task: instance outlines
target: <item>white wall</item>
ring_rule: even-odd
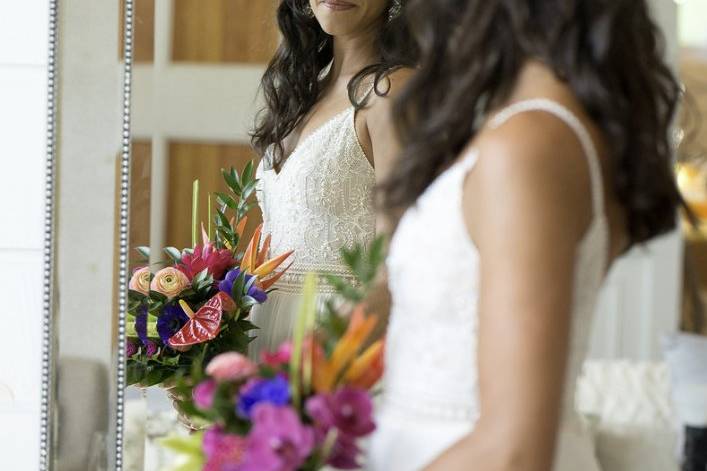
[[[33,471],[38,465],[42,291],[42,250],[47,56],[48,2],[44,0],[0,0],[0,291],[0,415],[0,470]]]

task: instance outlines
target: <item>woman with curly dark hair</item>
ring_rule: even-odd
[[[573,407],[575,382],[588,349],[590,328],[599,290],[612,263],[627,250],[674,228],[681,199],[673,178],[670,127],[679,97],[679,86],[664,61],[661,38],[644,0],[411,0],[408,19],[421,51],[420,68],[404,89],[394,109],[404,150],[384,190],[388,210],[403,214],[390,247],[388,278],[393,302],[386,347],[384,394],[367,466],[371,471],[475,471],[599,471],[590,436]]]
[[[264,305],[255,307],[252,313],[253,320],[260,328],[251,348],[253,356],[265,349],[275,348],[291,334],[304,276],[308,272],[328,272],[351,277],[340,260],[341,248],[372,242],[376,227],[373,192],[376,181],[382,179],[399,149],[390,114],[391,100],[416,64],[416,51],[406,23],[400,16],[406,0],[282,0],[276,14],[283,40],[262,79],[265,107],[252,134],[253,146],[262,158],[258,170],[259,183],[257,193],[264,219],[264,233],[272,235],[271,248],[275,254],[294,249],[294,262]],[[332,289],[322,281],[318,301],[324,304]]]

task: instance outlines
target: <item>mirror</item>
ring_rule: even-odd
[[[230,192],[220,170],[234,167],[239,173],[256,155],[251,149],[249,133],[260,104],[257,95],[260,78],[278,43],[274,12],[278,2],[273,0],[202,1],[194,0],[163,1],[133,0],[133,74],[132,79],[130,220],[128,270],[130,274],[147,263],[134,248],[141,246],[150,247],[152,272],[158,271],[166,257],[161,248],[168,247],[185,248],[194,246],[191,220],[194,182],[198,180],[200,196],[197,209],[201,221],[207,224],[210,203],[212,216],[217,206],[215,196],[209,204],[209,194]],[[125,470],[161,470],[170,462],[171,454],[157,443],[162,438],[184,428],[178,421],[172,401],[164,388],[134,384],[125,390],[125,439],[124,456]],[[257,207],[249,212],[246,233],[251,235],[262,219]],[[129,384],[134,380],[129,366],[127,378]]]
[[[218,221],[217,210],[234,213],[217,193],[227,194],[238,207],[236,187],[243,191],[253,177],[247,162],[258,163],[248,136],[263,101],[258,92],[261,77],[280,40],[274,14],[279,0],[130,0],[100,5],[88,0],[52,1],[50,108],[50,178],[47,220],[43,375],[42,470],[105,470],[156,471],[169,468],[176,457],[160,440],[175,433],[187,437],[200,427],[179,404],[183,375],[161,376],[153,370],[141,369],[129,360],[162,346],[137,345],[139,307],[132,293],[140,289],[139,271],[147,266],[154,274],[202,240],[201,220],[210,239],[225,244],[233,234],[218,232],[232,223]],[[633,252],[612,271],[600,303],[589,361],[578,399],[587,415],[605,421],[611,414],[601,407],[622,391],[621,402],[639,396],[611,379],[627,379],[642,392],[651,387],[660,404],[640,403],[652,410],[651,434],[637,438],[644,445],[656,440],[670,455],[676,435],[666,408],[670,394],[660,335],[676,330],[681,321],[681,302],[687,306],[681,323],[686,330],[704,332],[704,263],[704,235],[690,240],[683,267],[683,237],[676,232],[652,244],[648,250]],[[704,110],[702,70],[706,45],[692,46],[683,57],[688,85]],[[654,0],[654,11],[666,33],[671,57],[677,57],[676,3]],[[252,234],[263,219],[258,207],[249,208],[242,234]],[[620,423],[602,423],[600,438],[608,444]],[[697,286],[699,294],[684,300],[681,280]],[[160,331],[147,312],[144,329]],[[198,350],[173,349],[191,360]],[[701,192],[691,204],[702,209],[704,196]],[[164,281],[179,284],[179,273]],[[693,141],[689,153],[703,148]],[[208,285],[208,280],[192,281],[192,285]],[[690,37],[700,36],[693,24]],[[664,469],[676,469],[674,460]],[[683,277],[683,270],[697,272]]]
[[[50,1],[50,54],[48,191],[45,224],[45,303],[41,443],[41,470],[67,471],[116,469],[117,412],[120,406],[118,400],[116,347],[118,338],[118,238],[119,164],[121,145],[121,93],[123,81],[123,65],[119,57],[119,6],[115,4],[79,0],[70,2]]]

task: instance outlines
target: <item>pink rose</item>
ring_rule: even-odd
[[[143,267],[135,271],[129,283],[129,289],[140,293],[144,295],[149,295],[151,273],[148,267]]]
[[[236,352],[228,352],[219,355],[213,358],[208,365],[205,372],[214,379],[222,381],[236,381],[244,379],[256,373],[258,368],[253,362],[243,355]]]
[[[170,300],[179,294],[190,285],[190,281],[185,274],[176,268],[172,267],[167,267],[157,272],[150,285],[150,289],[164,295]]]

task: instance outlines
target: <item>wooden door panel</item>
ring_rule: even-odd
[[[168,147],[168,184],[166,245],[182,248],[191,246],[191,223],[192,189],[193,181],[199,179],[200,187],[199,216],[206,226],[208,204],[207,195],[216,191],[227,192],[227,187],[221,175],[221,169],[235,167],[240,173],[250,159],[255,159],[255,154],[249,146],[244,144],[229,144],[198,142],[172,141]],[[247,235],[263,220],[260,211],[256,206],[249,216]],[[215,210],[216,202],[212,199],[212,206]]]

